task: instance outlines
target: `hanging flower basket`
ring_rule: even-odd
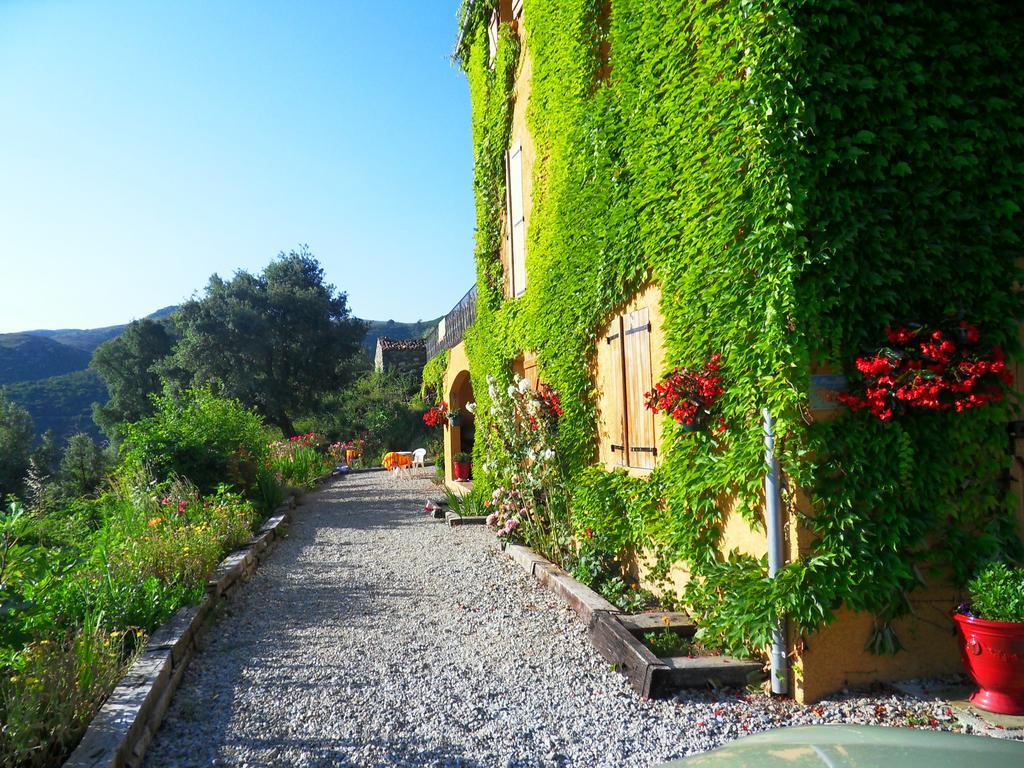
[[[718,432],[725,430],[725,421],[718,412],[718,403],[724,390],[720,373],[720,354],[715,353],[700,369],[676,368],[644,396],[646,407],[655,413],[666,413],[682,426],[683,430],[688,433],[697,432],[716,423]]]
[[[859,389],[838,395],[838,399],[853,410],[866,410],[883,422],[915,412],[944,411],[964,411],[1002,400],[1012,379],[1003,350],[998,346],[983,346],[979,329],[966,320],[935,327],[914,324],[886,330],[888,345],[879,348],[871,354],[857,359],[855,365],[862,378]]]
[[[448,416],[448,409],[447,402],[442,402],[428,409],[422,418],[424,423],[429,427],[433,428],[441,425]]]

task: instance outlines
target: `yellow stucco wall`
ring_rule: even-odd
[[[792,693],[801,703],[812,703],[845,687],[862,687],[877,682],[887,682],[918,677],[952,674],[961,670],[958,645],[950,612],[960,599],[960,593],[946,585],[917,589],[912,595],[913,614],[892,623],[904,650],[894,655],[876,655],[864,650],[874,628],[871,614],[840,609],[833,624],[804,638],[791,637],[794,661]]]
[[[450,408],[464,410],[466,405],[454,391],[461,374],[469,372],[469,362],[466,352],[464,343],[461,343],[449,350],[449,359],[443,382],[444,399],[448,402]],[[462,449],[459,430],[450,428],[447,421],[443,427],[444,431],[445,477],[446,482],[451,482],[453,477],[452,470],[452,456]]]

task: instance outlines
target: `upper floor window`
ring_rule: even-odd
[[[487,29],[489,48],[489,62],[493,67],[497,52],[499,37],[499,18],[498,9],[493,9]]]
[[[522,295],[526,288],[525,248],[526,232],[524,202],[522,144],[517,142],[508,151],[506,157],[507,201],[507,236],[509,275],[509,295],[514,298]]]

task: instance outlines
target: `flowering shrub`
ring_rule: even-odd
[[[447,402],[442,402],[428,409],[422,418],[424,423],[429,427],[433,428],[442,425],[448,415],[448,409]]]
[[[722,379],[720,372],[720,354],[716,353],[698,371],[678,366],[645,396],[646,406],[656,414],[664,412],[670,416],[688,431],[695,431],[708,425],[715,420],[717,403],[723,392]],[[723,417],[717,416],[718,431],[724,430],[726,425]]]
[[[328,471],[333,466],[328,457],[322,455],[317,451],[318,437],[313,431],[284,440],[271,443],[269,450],[270,456],[267,468],[279,473],[285,482],[298,486],[311,487],[316,478]]]
[[[528,380],[518,377],[505,389],[500,388],[493,377],[488,377],[488,390],[491,402],[489,425],[488,456],[481,467],[497,489],[492,499],[492,522],[502,538],[523,542],[555,561],[562,562],[572,557],[571,530],[568,524],[568,494],[554,448],[557,442],[558,419],[561,413],[558,392],[545,386],[535,393]]]
[[[511,543],[522,543],[522,533],[519,529],[522,522],[530,517],[531,512],[520,491],[514,489],[496,488],[489,499],[484,500],[484,506],[489,512],[486,521],[488,525],[497,530],[497,534],[500,539]]]
[[[986,348],[982,346],[978,327],[964,321],[938,328],[910,326],[886,330],[888,343],[869,356],[858,358],[855,365],[863,380],[863,391],[839,394],[839,400],[854,410],[866,409],[883,422],[915,411],[964,411],[1004,399],[1005,387],[1013,381],[1001,347]]]

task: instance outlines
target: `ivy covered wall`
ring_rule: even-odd
[[[532,68],[529,126],[537,151],[527,245],[528,289],[517,301],[503,298],[500,255],[504,173],[520,48],[517,34],[504,24],[494,66],[489,64],[486,22],[494,2],[473,2],[460,57],[471,87],[476,170],[478,318],[465,338],[482,425],[477,436],[487,437],[487,374],[507,378],[515,356],[535,349],[541,377],[562,394],[558,455],[572,493],[572,521],[582,547],[642,547],[656,552],[662,569],[682,560],[698,577],[686,598],[723,647],[763,646],[779,613],[807,631],[826,623],[841,603],[889,619],[907,610],[905,595],[937,568],[961,581],[981,558],[1019,554],[1007,483],[1009,403],[958,414],[925,414],[882,424],[863,411],[822,422],[809,419],[808,394],[812,371],[851,372],[854,357],[882,340],[891,322],[935,322],[956,313],[979,324],[986,339],[1015,352],[1021,306],[1015,289],[1024,197],[1024,121],[1021,108],[1024,24],[1012,1],[983,3],[858,0],[692,0],[527,0],[524,21]],[[648,480],[596,470],[593,363],[597,332],[611,315],[649,281],[661,286],[668,365],[698,365],[716,352],[723,356],[725,432],[684,434],[670,422],[658,467]],[[787,481],[786,507],[816,541],[813,550],[770,582],[764,561],[719,553],[723,495],[735,496],[752,527],[760,525],[763,472],[762,406],[775,414]],[[487,440],[477,439],[477,468],[487,460]],[[798,503],[796,488],[805,490],[810,503]],[[483,485],[501,480],[476,472]]]

